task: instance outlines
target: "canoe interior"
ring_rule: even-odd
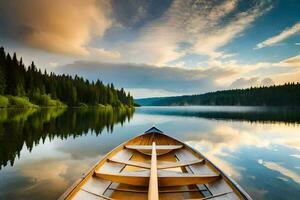
[[[78,199],[76,200],[90,199],[94,200],[99,199],[148,199],[148,190],[151,167],[151,147],[155,141],[157,165],[158,195],[160,199],[216,199],[220,200],[231,199],[252,199],[241,192],[238,187],[204,157],[183,143],[164,134],[156,128],[152,128],[147,132],[135,138],[124,143],[117,147],[109,153],[98,163],[81,179],[72,187],[61,196],[61,199]]]

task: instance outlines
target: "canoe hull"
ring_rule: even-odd
[[[156,166],[157,192],[160,199],[245,199],[250,200],[251,198],[243,189],[226,175],[203,155],[186,144],[176,139],[166,135],[161,131],[153,127],[144,133],[120,145],[111,151],[88,172],[61,196],[60,199],[148,199],[148,186],[153,168],[150,148],[153,143],[155,143],[158,154],[156,154],[157,161]]]

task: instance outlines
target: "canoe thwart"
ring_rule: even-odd
[[[181,186],[185,185],[202,184],[207,184],[215,181],[219,179],[220,175],[201,175],[182,173],[165,173],[167,174],[162,173],[158,173],[158,185],[162,187],[167,186]],[[107,173],[99,172],[95,171],[95,175],[96,177],[115,182],[132,185],[139,186],[148,186],[149,184],[150,174],[148,173],[128,173],[130,174],[122,173]]]
[[[158,167],[158,169],[167,169],[171,168],[184,167],[190,165],[198,164],[200,163],[204,163],[204,159],[196,159],[194,160],[182,162],[178,161],[180,162],[164,162],[163,164],[159,164]]]
[[[183,145],[157,145],[156,148],[156,152],[157,156],[166,154],[173,150],[179,149],[183,147]],[[152,146],[150,145],[125,145],[125,148],[129,149],[136,150],[141,153],[147,155],[151,155],[152,150]]]
[[[198,163],[202,163],[205,161],[202,159],[196,159],[198,160],[194,160],[182,162],[163,162],[162,164],[158,164],[157,167],[157,169],[167,169],[171,168],[184,167],[189,165],[200,164]],[[109,158],[108,160],[112,162],[123,164],[125,164],[131,166],[147,169],[150,169],[151,167],[149,163],[141,162],[136,161],[124,160],[113,158]]]
[[[198,192],[202,190],[196,189],[173,189],[171,190],[160,190],[157,192],[162,193],[177,193],[194,192]],[[148,193],[148,191],[146,190],[131,189],[115,188],[108,188],[108,190],[120,191],[124,192],[141,193]]]
[[[170,150],[179,149],[183,147],[183,145],[156,145],[156,151],[159,150]],[[152,146],[150,145],[125,145],[125,147],[129,149],[142,150],[152,150]]]

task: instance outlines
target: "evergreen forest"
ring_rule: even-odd
[[[105,84],[99,80],[95,81],[90,81],[78,76],[73,77],[65,74],[59,75],[52,72],[42,71],[32,62],[30,66],[26,67],[23,62],[21,57],[19,60],[15,52],[12,56],[8,53],[7,54],[2,46],[0,52],[0,107],[7,107],[12,105],[24,107],[28,106],[29,107],[36,105],[45,106],[61,106],[66,105],[70,106],[109,105],[113,107],[128,106],[133,106],[133,97],[122,88],[120,89],[116,89],[113,84]]]
[[[173,106],[196,105],[209,105],[248,106],[300,106],[300,83],[287,83],[283,85],[275,85],[267,87],[253,87],[245,89],[236,89],[219,91],[202,94],[170,97],[137,99],[136,102],[141,105],[148,106]]]

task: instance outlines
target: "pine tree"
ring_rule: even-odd
[[[6,64],[5,60],[6,60],[5,56],[5,52],[3,47],[1,47],[0,50],[0,94],[4,94],[6,86],[6,81],[5,76],[6,78],[5,69],[5,64]]]
[[[35,66],[34,61],[26,70],[21,57],[19,62],[16,53],[13,54],[13,58],[11,58],[10,54],[5,54],[4,48],[0,48],[0,94],[9,95],[16,95],[23,96],[27,95],[32,100],[36,100],[43,96],[47,95],[49,97],[60,100],[68,104],[73,106],[79,103],[84,103],[94,105],[99,103],[104,105],[107,104],[115,106],[119,106],[121,103],[129,106],[133,105],[133,99],[130,95],[127,96],[123,88],[121,90],[115,89],[114,84],[108,84],[106,87],[100,80],[90,82],[89,80],[85,80],[81,77],[76,76],[74,77],[67,75],[57,75],[52,72],[49,74],[46,70],[43,72]]]

